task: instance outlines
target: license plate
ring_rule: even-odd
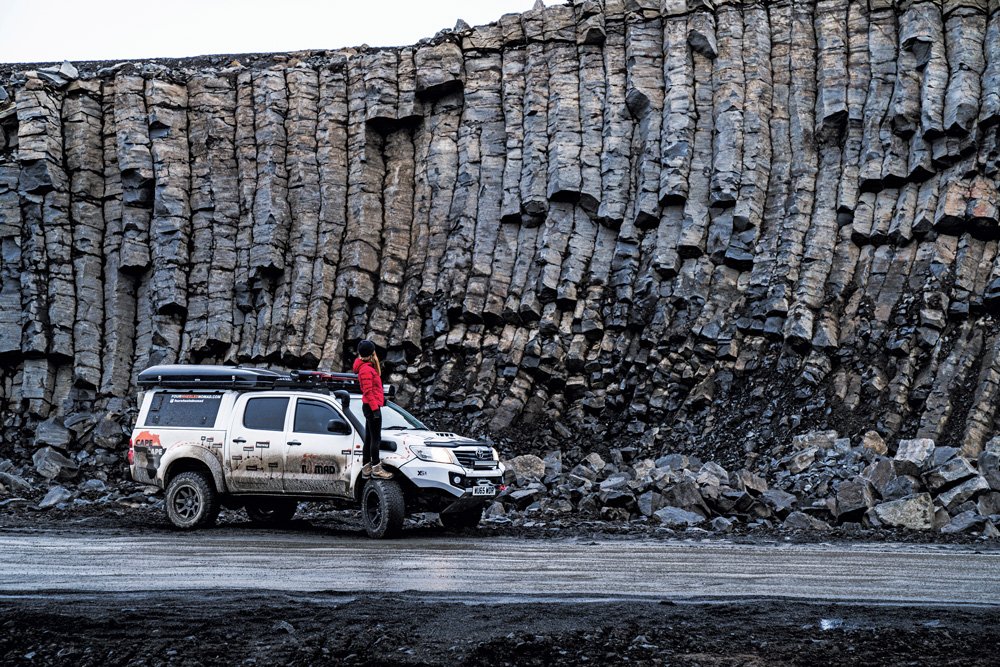
[[[472,494],[474,496],[492,496],[496,494],[496,487],[492,485],[484,485],[480,486],[473,487]]]

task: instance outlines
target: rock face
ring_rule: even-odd
[[[88,415],[110,415],[127,425],[135,373],[156,362],[220,362],[340,370],[363,335],[381,345],[403,403],[441,418],[462,414],[491,432],[537,425],[640,448],[653,457],[668,447],[731,463],[808,430],[934,440],[974,459],[998,428],[1000,341],[994,319],[999,306],[1000,6],[997,2],[679,2],[575,0],[472,28],[458,27],[410,48],[309,52],[270,57],[0,69],[0,449],[25,445],[39,422],[50,424],[38,447],[71,431],[70,450],[98,433]],[[825,444],[802,450],[797,466],[824,455]],[[841,494],[845,509],[864,500],[853,486]]]

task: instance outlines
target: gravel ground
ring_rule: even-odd
[[[996,665],[995,647],[1000,639],[1000,612],[995,608],[910,608],[776,602],[738,602],[721,604],[675,603],[668,600],[635,602],[543,600],[503,603],[402,595],[275,594],[199,592],[162,595],[118,594],[0,598],[0,664],[9,665],[315,665],[576,665],[580,664],[693,665]]]
[[[996,665],[995,647],[1000,639],[1000,607],[903,607],[781,601],[696,602],[539,599],[507,600],[365,593],[349,595],[324,592],[319,582],[315,594],[205,591],[153,594],[149,593],[0,596],[0,665],[316,665],[576,665],[580,664],[697,665]],[[554,536],[719,538],[737,542],[942,541],[942,535],[905,531],[772,531],[714,534],[692,529],[681,533],[646,525],[543,516],[518,518],[511,523],[485,524],[464,534],[542,539]],[[43,511],[9,505],[0,515],[0,528],[162,534],[174,533],[155,499],[74,506]],[[308,503],[290,528],[297,531],[358,536],[363,533],[357,512]],[[420,515],[407,523],[408,535],[449,537],[433,515]],[[242,511],[223,511],[219,524],[252,530]],[[976,543],[979,549],[996,550],[996,540]],[[949,536],[954,542],[978,542],[966,536]]]

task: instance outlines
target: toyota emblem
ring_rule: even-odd
[[[487,460],[492,458],[491,451],[487,448],[479,448],[477,451],[477,458],[480,460]]]

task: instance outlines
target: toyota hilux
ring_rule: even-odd
[[[399,535],[406,514],[420,511],[438,512],[442,525],[453,529],[477,526],[485,506],[501,491],[504,468],[495,449],[488,443],[450,433],[434,431],[390,400],[382,410],[383,428],[380,456],[392,479],[365,479],[361,474],[365,427],[356,375],[313,371],[285,372],[254,368],[200,365],[160,365],[139,373],[139,414],[130,439],[128,458],[132,479],[165,489],[165,511],[171,523],[181,530],[213,525],[221,508],[244,508],[252,522],[273,525],[289,521],[302,501],[326,501],[360,507],[365,530],[373,539]],[[393,388],[387,385],[387,395],[393,397]]]

